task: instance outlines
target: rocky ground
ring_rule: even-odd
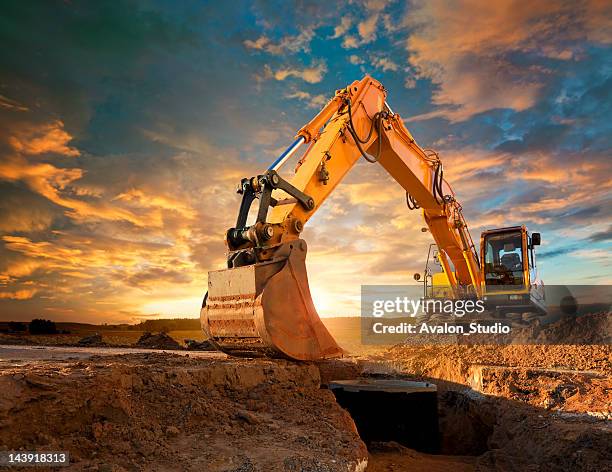
[[[269,471],[339,471],[358,470],[366,464],[367,452],[348,413],[339,407],[330,391],[321,389],[318,369],[315,365],[263,360],[213,360],[166,354],[151,353],[96,357],[77,361],[36,362],[18,366],[5,366],[0,373],[0,446],[4,449],[47,450],[68,450],[74,462],[68,470],[144,470]]]
[[[70,470],[120,470],[295,471],[319,472],[361,470],[368,459],[368,471],[471,470],[525,471],[612,470],[612,347],[609,343],[581,344],[577,337],[571,345],[431,345],[365,346],[347,358],[310,364],[273,360],[231,359],[217,353],[180,351],[165,353],[86,347],[76,348],[0,347],[0,449],[66,449],[75,460]],[[426,380],[438,386],[440,455],[423,454],[395,443],[370,444],[368,453],[349,414],[338,406],[331,392],[323,388],[329,381],[366,376]],[[357,344],[350,329],[335,337]]]

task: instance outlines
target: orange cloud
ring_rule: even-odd
[[[15,111],[28,111],[29,109],[25,106],[16,101],[2,95],[0,95],[0,107],[10,110]]]
[[[299,34],[292,36],[285,36],[277,43],[272,42],[267,36],[263,35],[255,40],[245,40],[243,43],[246,48],[267,52],[273,55],[281,55],[289,53],[296,53],[301,51],[306,52],[310,52],[310,43],[315,36],[313,28],[308,28],[303,30]]]
[[[68,143],[72,140],[72,136],[64,130],[64,123],[58,120],[41,126],[31,126],[18,129],[14,131],[14,135],[9,138],[9,143],[16,151],[24,154],[35,155],[49,153],[54,153],[66,156],[76,157],[81,154],[76,148],[70,147]]]
[[[178,213],[183,219],[194,219],[196,212],[185,203],[169,197],[152,193],[145,194],[143,190],[133,189],[118,195],[113,199],[107,199],[103,188],[80,187],[79,182],[84,176],[84,171],[79,168],[61,168],[49,163],[36,161],[33,156],[51,153],[70,157],[79,156],[79,151],[69,145],[73,137],[64,130],[62,121],[56,121],[38,126],[15,126],[8,138],[8,142],[14,152],[0,161],[0,179],[11,182],[22,181],[34,192],[67,210],[65,214],[74,220],[81,221],[103,220],[120,221],[127,221],[140,228],[150,227],[163,228],[165,213]],[[34,224],[30,227],[46,227],[50,222],[50,216],[46,215]],[[13,224],[9,225],[12,230],[24,229],[22,225]],[[10,222],[4,221],[2,226],[6,227]]]
[[[475,114],[496,108],[509,108],[519,111],[533,106],[545,79],[546,71],[527,66],[518,67],[507,58],[509,54],[519,51],[568,60],[574,56],[565,43],[587,37],[592,41],[610,42],[610,15],[605,17],[604,10],[610,12],[609,2],[592,0],[581,2],[544,1],[532,3],[527,8],[523,2],[515,0],[503,0],[492,2],[483,2],[479,0],[456,0],[450,3],[443,0],[419,1],[408,13],[404,24],[414,30],[406,42],[410,63],[417,72],[417,77],[430,79],[439,88],[433,93],[432,101],[440,109],[411,118],[419,120],[442,116],[452,121],[462,121]]]
[[[83,171],[78,168],[59,168],[47,163],[33,163],[20,156],[14,156],[0,163],[0,179],[8,181],[24,181],[30,189],[54,203],[67,209],[66,214],[75,219],[100,219],[123,220],[128,221],[138,226],[143,227],[149,225],[152,221],[148,215],[139,216],[125,209],[115,206],[111,206],[101,201],[93,203],[67,196],[72,185],[83,176]]]
[[[116,200],[129,202],[144,208],[154,208],[175,211],[179,213],[183,217],[191,219],[195,218],[196,214],[195,210],[183,202],[167,196],[146,194],[144,191],[137,189],[132,189],[120,194],[113,199]]]
[[[12,292],[4,292],[0,291],[0,299],[4,299],[23,300],[30,299],[37,293],[37,289],[30,289],[28,290],[19,290]]]

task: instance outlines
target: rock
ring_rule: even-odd
[[[166,429],[166,434],[173,437],[178,435],[180,432],[180,430],[175,426],[168,426]]]
[[[98,347],[107,345],[103,340],[101,335],[98,333],[93,334],[95,335],[86,336],[80,339],[77,344],[80,346],[94,346]]]
[[[258,424],[259,420],[252,414],[246,411],[240,411],[236,413],[236,418],[244,421],[252,425]]]
[[[156,349],[179,350],[183,349],[178,342],[171,337],[165,333],[152,334],[149,332],[145,332],[136,343],[136,346],[139,347],[151,349]]]
[[[213,344],[209,340],[205,340],[200,342],[192,339],[185,339],[184,342],[188,350],[201,351],[215,351],[217,350]]]

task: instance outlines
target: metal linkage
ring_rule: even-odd
[[[269,208],[279,205],[298,203],[306,210],[311,211],[315,209],[315,203],[313,198],[301,191],[284,179],[274,170],[267,170],[264,174],[249,179],[243,178],[238,188],[238,193],[243,195],[237,220],[236,227],[227,230],[226,236],[230,250],[238,249],[249,243],[260,246],[263,242],[270,240],[274,235],[274,227],[266,222]],[[246,224],[251,205],[255,199],[259,199],[259,206],[256,221],[251,227]],[[288,194],[293,198],[278,200],[272,197],[272,191],[279,188]]]

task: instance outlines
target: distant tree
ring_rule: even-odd
[[[53,321],[41,319],[33,319],[29,324],[29,330],[30,334],[36,335],[41,334],[57,334],[57,329],[56,325]]]
[[[12,321],[8,323],[8,328],[10,332],[25,332],[27,328],[25,323],[21,322],[18,322]]]

